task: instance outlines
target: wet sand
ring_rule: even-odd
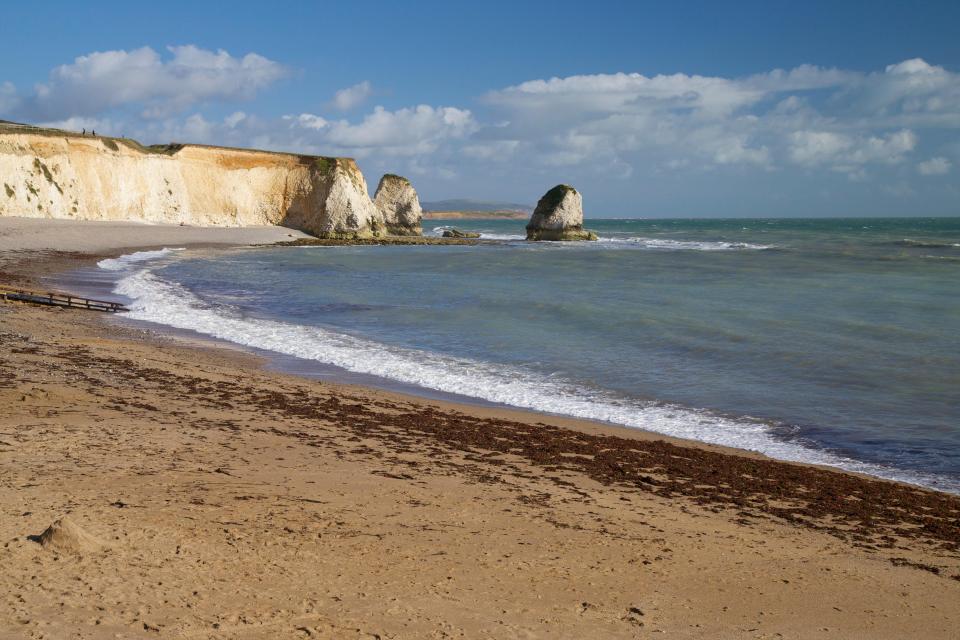
[[[6,409],[0,420],[0,637],[9,638],[351,638],[493,637],[602,638],[951,638],[960,623],[960,498],[904,485],[582,421],[441,402],[270,372],[255,355],[125,324],[104,315],[0,302],[0,401]],[[91,254],[13,250],[0,247],[0,280],[30,285],[49,273],[91,262]],[[42,540],[37,535],[65,515],[85,534]],[[106,244],[95,250],[115,255],[133,247]]]

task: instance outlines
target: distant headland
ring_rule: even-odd
[[[528,219],[533,211],[533,207],[526,205],[514,203],[486,201],[469,199],[448,199],[422,203],[423,219],[506,219],[515,220]]]

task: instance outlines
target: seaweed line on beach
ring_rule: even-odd
[[[30,354],[52,370],[100,389],[135,387],[171,397],[189,397],[199,405],[228,410],[251,410],[262,416],[279,418],[284,428],[270,427],[272,432],[322,446],[324,428],[352,434],[357,447],[343,453],[383,456],[361,441],[369,438],[398,453],[427,449],[437,464],[455,467],[481,482],[494,482],[506,475],[522,473],[505,462],[521,460],[543,471],[542,477],[568,489],[572,483],[561,474],[579,473],[601,484],[627,491],[648,492],[669,500],[687,500],[716,512],[727,510],[741,519],[768,518],[829,534],[867,550],[894,549],[905,540],[928,543],[945,553],[956,554],[960,548],[960,496],[803,465],[674,444],[663,440],[644,440],[586,433],[541,423],[533,424],[473,416],[427,404],[370,400],[344,392],[325,391],[322,384],[270,390],[246,381],[212,380],[141,365],[131,360],[101,355],[85,346],[66,347],[34,341],[23,335],[0,331],[0,347]],[[5,384],[19,372],[4,368]],[[154,405],[136,405],[139,410],[158,411]],[[395,457],[393,463],[417,465]],[[525,497],[534,504],[539,498]]]

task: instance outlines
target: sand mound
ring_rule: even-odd
[[[71,519],[65,516],[51,524],[45,531],[38,536],[31,536],[31,538],[46,548],[59,551],[66,551],[80,553],[96,551],[105,545],[101,541],[84,530]]]

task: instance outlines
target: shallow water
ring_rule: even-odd
[[[415,386],[528,408],[639,427],[672,435],[757,450],[785,459],[824,463],[958,492],[960,484],[960,218],[946,219],[747,220],[588,220],[601,237],[598,243],[525,243],[522,221],[424,221],[429,234],[451,225],[504,241],[495,245],[273,248],[142,256],[103,264],[120,279],[116,290],[132,300],[134,318],[192,330],[242,344]]]

